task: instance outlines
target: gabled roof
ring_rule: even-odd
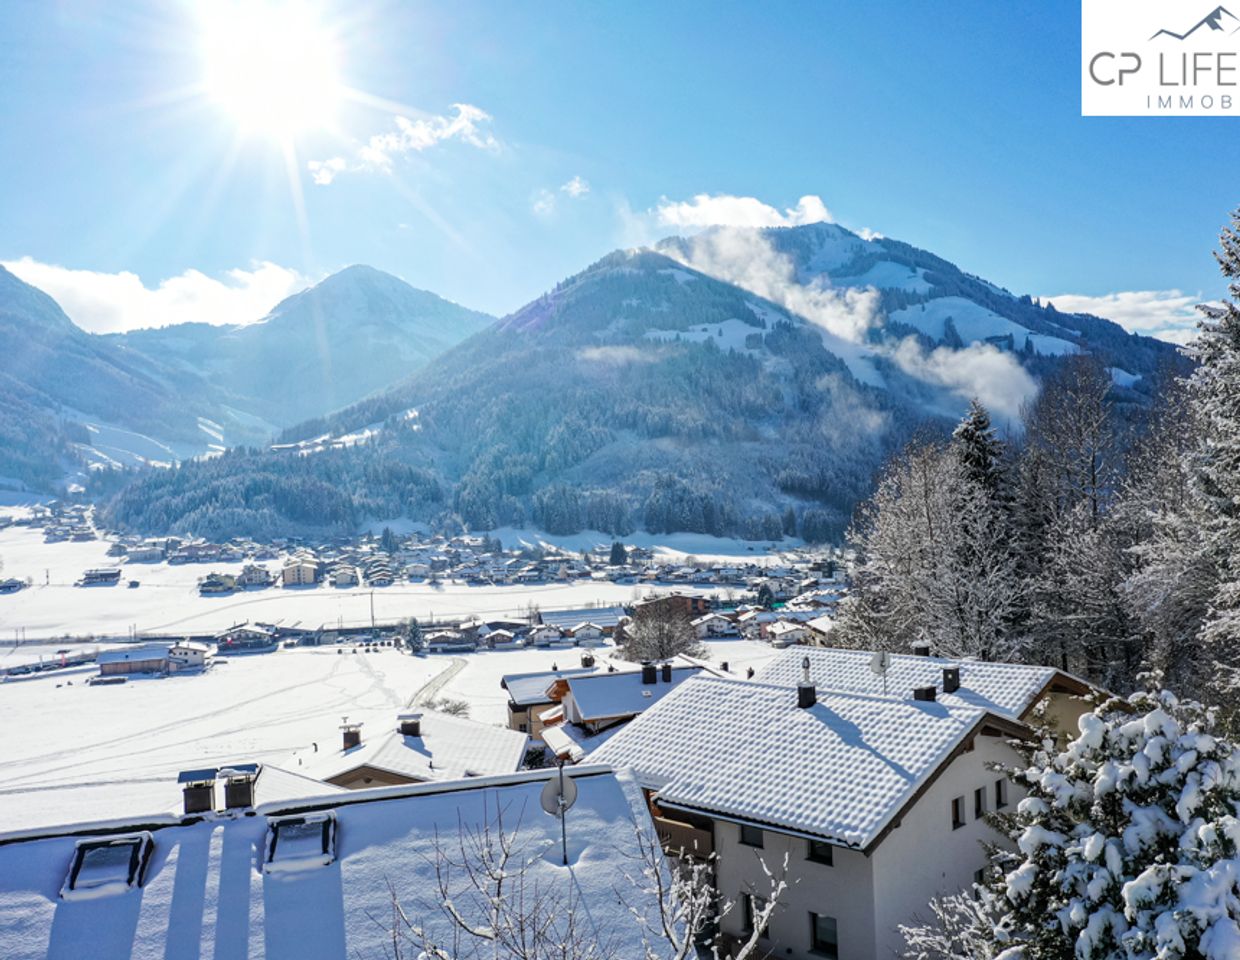
[[[702,671],[702,667],[692,666],[673,667],[671,682],[664,682],[661,668],[656,671],[656,683],[642,684],[640,671],[605,673],[569,678],[568,683],[580,722],[590,722],[636,716],[658,702],[679,684]]]
[[[610,607],[592,607],[558,611],[540,611],[540,617],[543,624],[557,626],[566,631],[585,620],[604,628],[614,627],[624,615],[624,609],[618,605]]]
[[[512,836],[530,890],[559,891],[578,899],[578,924],[589,941],[606,945],[610,956],[642,956],[641,928],[615,893],[618,887],[629,890],[628,900],[649,911],[655,906],[622,876],[641,867],[630,846],[641,811],[640,799],[623,778],[598,767],[577,767],[570,772],[579,792],[567,819],[570,868],[561,867],[558,857],[540,855],[545,848],[560,849],[559,821],[541,811],[538,796],[555,769],[501,777],[360,791],[259,806],[254,816],[180,819],[164,824],[130,820],[109,833],[69,835],[64,830],[0,846],[0,951],[7,960],[39,960],[48,956],[116,960],[164,960],[171,957],[293,957],[304,960],[383,956],[391,947],[391,895],[438,939],[450,940],[451,930],[439,907],[435,867],[437,843],[451,849],[462,830],[480,833],[503,811],[503,832]],[[144,830],[154,845],[139,888],[106,891],[91,901],[58,897],[79,840],[140,834]],[[334,818],[332,857],[279,875],[260,872],[272,819],[323,814]],[[452,870],[449,894],[465,909],[471,902],[465,875]]]
[[[100,664],[123,662],[139,662],[166,658],[170,644],[147,644],[138,646],[131,646],[100,652],[95,661]]]
[[[766,664],[755,677],[755,681],[789,686],[801,682],[803,658],[809,657],[811,679],[820,690],[909,697],[915,687],[934,685],[938,687],[937,699],[942,703],[979,707],[1020,719],[1054,684],[1076,693],[1085,693],[1090,687],[1080,679],[1045,666],[949,659],[891,653],[885,688],[883,679],[873,673],[870,666],[874,652],[822,647],[809,647],[787,651]],[[943,693],[943,669],[952,667],[960,668],[960,688],[952,693]]]
[[[547,695],[547,690],[555,679],[590,674],[596,672],[597,668],[590,667],[550,671],[545,671],[505,675],[501,679],[501,687],[508,691],[510,700],[518,706],[527,706],[551,702]]]
[[[1017,733],[1023,728],[977,707],[829,692],[820,694],[815,707],[798,708],[795,688],[701,676],[683,683],[592,753],[589,760],[632,769],[643,787],[657,790],[660,801],[822,838],[853,847],[867,848],[970,737],[988,723]]]
[[[394,726],[390,732],[372,731],[358,747],[300,755],[303,763],[297,770],[318,779],[327,780],[364,766],[381,770],[416,781],[429,781],[515,772],[521,766],[527,742],[526,734],[434,711],[422,711],[421,736],[403,736]]]

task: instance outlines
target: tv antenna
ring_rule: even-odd
[[[559,819],[561,827],[562,851],[562,865],[568,866],[566,831],[566,814],[576,801],[579,789],[573,779],[564,775],[564,763],[561,759],[558,765],[558,778],[549,779],[541,792],[540,803],[545,812]]]

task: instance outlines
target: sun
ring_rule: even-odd
[[[314,9],[304,4],[249,2],[240,3],[214,2],[202,5],[201,44],[204,71],[203,84],[207,98],[248,136],[269,136],[289,142],[300,134],[331,127],[343,90],[338,71],[337,45],[331,31],[319,20]]]

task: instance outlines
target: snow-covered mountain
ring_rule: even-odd
[[[400,380],[491,320],[369,267],[351,267],[286,300],[259,322],[221,326],[190,324],[104,336],[87,333],[75,325],[52,298],[0,267],[0,486],[50,489],[92,467],[163,464],[240,445],[264,445],[281,427],[328,413]]]
[[[285,299],[260,321],[223,327],[189,324],[117,335],[113,339],[140,353],[204,377],[234,396],[242,409],[276,426],[286,426],[339,409],[398,381],[495,319],[415,288],[389,274],[361,265],[339,271],[315,286]]]
[[[1087,350],[1116,371],[1116,400],[1135,408],[1148,403],[1160,366],[1174,354],[1170,346],[1132,335],[1100,318],[1062,315],[968,275],[932,254],[886,239],[866,240],[831,224],[782,230],[721,233],[665,242],[656,250],[617,251],[451,350],[401,383],[335,414],[287,431],[274,454],[190,467],[177,489],[214,489],[235,473],[262,471],[277,489],[285,477],[300,490],[331,483],[335,516],[417,514],[421,520],[454,513],[473,529],[534,524],[556,534],[587,528],[623,533],[636,527],[769,537],[791,528],[818,536],[840,532],[886,454],[927,422],[944,428],[978,394],[1009,424],[1045,374],[1070,353]],[[152,477],[120,499],[117,519],[141,527],[168,478]],[[392,490],[379,490],[370,479],[378,469],[390,471]],[[212,500],[206,495],[189,499],[199,521]],[[273,509],[269,497],[255,507],[270,525]],[[244,527],[248,503],[229,517]]]

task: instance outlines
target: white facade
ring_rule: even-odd
[[[184,641],[173,645],[167,652],[167,667],[170,672],[203,669],[211,663],[216,652],[216,646],[192,641]]]

